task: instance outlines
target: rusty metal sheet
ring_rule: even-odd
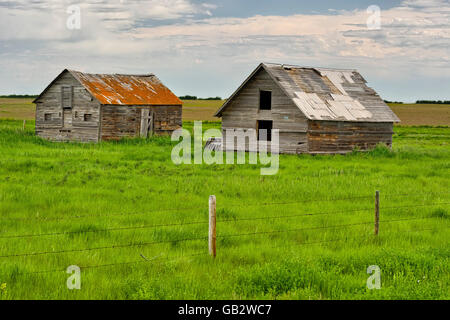
[[[132,75],[110,74],[92,74],[84,73],[72,70],[69,70],[74,77],[78,79],[83,86],[101,103],[105,105],[182,105],[181,100],[173,93],[153,74],[145,75]]]

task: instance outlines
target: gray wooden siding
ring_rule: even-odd
[[[182,106],[126,106],[104,105],[102,106],[101,129],[101,140],[117,140],[126,137],[137,137],[140,135],[141,117],[141,109],[147,109],[153,111],[154,119],[153,129],[155,135],[170,134],[175,130],[182,127]]]
[[[103,105],[101,115],[102,115],[101,124],[101,140],[118,140],[125,137],[135,137],[139,135],[140,123],[140,110],[132,106],[121,106]]]
[[[226,134],[225,129],[251,129],[256,130],[258,120],[273,120],[273,129],[279,129],[280,133],[280,153],[299,153],[307,151],[307,135],[308,125],[306,117],[302,114],[298,108],[277,84],[273,80],[265,70],[261,69],[242,89],[234,98],[223,112],[222,117],[223,141],[225,150],[232,150],[231,146],[226,146]],[[272,110],[259,110],[259,104],[260,90],[272,91]]]
[[[99,137],[98,133],[100,113],[100,104],[95,100],[91,96],[81,84],[67,71],[51,86],[37,102],[36,107],[36,134],[46,139],[60,141],[70,141],[97,142]],[[62,86],[68,86],[73,88],[72,99],[72,109],[63,110],[62,105]],[[46,122],[45,115],[51,113],[51,120]],[[85,121],[85,114],[91,115],[89,121]],[[65,102],[67,105],[67,98]]]
[[[170,134],[175,130],[182,127],[182,106],[133,106],[101,105],[69,72],[64,72],[36,102],[36,134],[43,138],[56,141],[68,141],[97,142],[101,140],[115,140],[125,137],[138,137],[140,132],[141,109],[146,108],[154,111],[154,134]],[[66,92],[63,100],[62,87],[71,88],[70,93]],[[66,107],[72,105],[72,109],[63,109],[63,102]]]
[[[373,148],[379,143],[383,143],[390,147],[392,145],[393,123],[353,122],[327,121],[309,121],[309,127],[308,136],[309,152],[314,153],[328,153],[349,152],[356,148],[363,150],[368,150]]]
[[[154,130],[155,134],[171,134],[173,131],[182,127],[182,105],[178,106],[153,106],[150,108],[154,113]]]

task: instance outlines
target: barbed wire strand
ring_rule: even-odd
[[[163,260],[165,259],[156,258],[149,261],[145,260],[116,263],[103,264],[99,265],[81,266],[80,269],[93,269],[109,267],[119,266],[148,263],[150,262]],[[269,247],[269,249],[287,248],[291,248],[306,245],[311,245],[328,243],[344,241],[353,240],[347,237],[345,238],[331,239],[327,240],[323,240],[308,242],[298,243],[290,245],[274,246]],[[183,259],[198,256],[208,255],[208,253],[202,252],[192,254],[170,259],[166,257],[167,262],[177,261]],[[66,272],[66,269],[59,269],[55,270],[50,270],[18,273],[21,274],[41,274],[61,272]],[[402,231],[402,233],[410,233],[428,231],[432,231],[436,228],[425,228],[423,229],[419,229]],[[366,236],[360,238],[370,239],[372,237]],[[242,248],[236,247],[231,250]],[[445,228],[450,228],[450,226],[446,226]]]
[[[209,237],[197,237],[195,238],[189,238],[173,240],[160,241],[150,242],[134,243],[119,245],[97,247],[78,249],[63,250],[53,251],[35,252],[16,254],[6,255],[0,256],[0,258],[25,257],[32,256],[68,253],[81,252],[101,250],[112,249],[116,249],[132,247],[140,247],[158,244],[167,243],[174,243],[190,241],[205,240]]]
[[[450,204],[450,202],[441,202],[443,203],[425,204],[414,205],[400,206],[396,206],[388,207],[380,206],[380,210],[385,209],[390,209],[407,208],[420,207],[433,206],[446,205]]]
[[[362,208],[353,210],[347,210],[327,212],[308,213],[291,215],[277,216],[265,216],[249,218],[232,219],[224,220],[218,220],[217,223],[222,222],[232,222],[260,220],[269,219],[279,219],[296,217],[309,216],[323,215],[338,214],[350,213],[367,211],[375,209],[371,207],[369,208]],[[408,208],[417,207],[434,206],[450,204],[450,203],[439,203],[435,204],[431,204],[413,205],[403,206],[385,207],[381,207],[380,210],[385,209],[391,209]]]
[[[0,221],[8,220],[17,221],[29,220],[46,221],[53,221],[68,220],[88,218],[97,218],[120,217],[126,217],[130,216],[143,215],[155,213],[176,212],[186,210],[198,210],[198,206],[195,207],[183,208],[164,209],[156,210],[152,210],[144,212],[120,213],[106,214],[84,215],[78,215],[62,217],[6,217],[0,218]]]
[[[127,216],[142,215],[150,213],[160,213],[187,210],[191,210],[198,209],[198,206],[194,207],[177,208],[169,209],[161,209],[144,212],[126,213],[122,213],[102,215],[80,215],[64,217],[52,217],[48,218],[38,217],[6,217],[0,218],[0,221],[5,220],[42,220],[40,221],[68,220],[86,218],[97,218],[123,216]],[[282,205],[302,203],[309,202],[322,202],[350,200],[365,198],[373,198],[373,196],[355,196],[357,197],[336,198],[328,199],[324,199],[302,200],[290,202],[283,202],[263,203],[259,204],[237,205],[229,205],[229,207],[240,207],[259,206]]]
[[[280,245],[268,247],[268,248],[272,249],[281,248],[288,248],[301,246],[306,245],[312,245],[325,243],[338,242],[352,240],[368,239],[366,240],[373,239],[377,239],[372,236],[371,234],[370,236],[364,235],[364,236],[353,238],[349,238],[349,237],[333,239],[308,242],[297,243],[289,245]],[[433,231],[437,229],[435,228],[422,228],[424,229],[404,230],[400,232],[403,233],[410,233],[428,231]],[[450,226],[445,226],[441,228],[444,229],[450,228]],[[233,249],[241,249],[243,248],[237,247],[231,248]]]
[[[96,265],[80,266],[79,268],[82,270],[104,268],[116,266],[121,266],[137,264],[142,264],[149,263],[166,260],[166,262],[178,261],[182,259],[189,258],[197,256],[207,255],[208,253],[202,252],[188,255],[184,255],[179,257],[173,258],[165,257],[167,258],[158,258],[150,259],[149,261],[145,260],[140,260],[125,262],[113,263]],[[66,272],[67,269],[56,269],[54,270],[37,271],[29,272],[23,272],[18,274],[41,274],[61,272]]]
[[[434,193],[418,193],[406,194],[408,193],[400,194],[392,194],[394,195],[387,194],[383,194],[382,193],[381,198],[391,198],[409,196],[420,196],[437,195],[450,194],[450,192],[436,192]]]
[[[26,234],[6,235],[0,236],[0,239],[27,238],[34,237],[54,236],[63,235],[79,234],[88,233],[98,233],[103,232],[116,231],[146,229],[161,227],[184,226],[188,225],[192,225],[209,224],[209,221],[198,221],[196,222],[179,223],[169,224],[160,224],[152,225],[134,226],[124,227],[108,228],[96,230],[84,230],[64,232],[58,232],[35,234]],[[223,223],[244,221],[248,221],[270,219],[279,219],[295,217],[308,216],[322,215],[333,214],[338,214],[350,212],[357,212],[370,210],[373,208],[363,208],[365,209],[349,210],[345,211],[325,212],[321,212],[317,213],[292,215],[278,216],[267,216],[250,218],[234,219],[222,220],[218,220],[217,223]]]
[[[135,247],[146,246],[165,243],[175,243],[188,241],[192,241],[203,240],[208,239],[208,237],[198,237],[194,238],[188,238],[173,240],[169,240],[141,243],[135,243],[119,245],[108,246],[88,248],[78,249],[64,250],[52,251],[36,252],[6,255],[0,256],[2,258],[22,257],[43,255],[56,254],[79,252],[91,251],[122,248],[131,247]],[[257,232],[241,234],[234,234],[219,236],[216,238],[225,238],[246,236],[266,234],[270,234],[308,230],[343,228],[347,227],[371,224],[374,222],[363,222],[350,224],[328,226],[312,227],[293,229],[270,231]],[[411,218],[391,220],[381,220],[380,223],[387,223],[405,221],[430,219],[435,217],[421,217],[419,218]]]
[[[329,229],[342,228],[354,226],[359,226],[364,225],[375,224],[372,220],[371,222],[364,222],[348,224],[341,225],[325,226],[315,227],[311,227],[292,229],[283,230],[269,231],[264,231],[256,232],[241,234],[233,234],[221,236],[217,236],[217,238],[225,238],[236,237],[247,236],[267,234],[271,234],[287,232],[291,232],[307,230]],[[419,218],[408,218],[404,219],[386,220],[380,220],[380,223],[387,223],[405,221],[417,220],[430,219],[434,217],[421,217]]]
[[[145,212],[125,213],[110,214],[104,215],[79,215],[63,217],[48,217],[50,218],[42,217],[4,217],[0,218],[0,221],[24,221],[22,220],[53,221],[68,220],[88,218],[98,218],[119,217],[123,217],[141,215],[155,213],[176,212],[186,210],[193,210],[198,209],[198,206],[194,207],[175,208],[167,209],[163,209],[153,210]],[[305,203],[323,202],[340,201],[362,199],[370,199],[374,198],[373,194],[372,196],[360,196],[341,198],[321,199],[303,200],[288,202],[283,202],[261,203],[241,205],[232,204],[227,207],[235,208],[256,207],[262,206],[283,205]],[[413,195],[415,196],[426,195],[449,194],[449,193],[427,193],[425,194],[409,194],[389,195],[384,197],[394,197],[409,196]]]
[[[79,234],[88,233],[96,233],[114,231],[135,230],[142,229],[146,229],[162,227],[182,226],[191,225],[208,224],[208,221],[198,221],[196,222],[179,223],[169,224],[162,224],[148,225],[138,226],[122,227],[108,228],[96,230],[86,230],[63,232],[58,232],[48,233],[34,234],[12,235],[8,235],[0,236],[0,239],[25,238],[50,236],[65,235]]]
[[[208,221],[196,221],[194,222],[162,224],[122,227],[108,228],[96,230],[84,230],[64,232],[58,232],[35,234],[26,234],[6,235],[0,236],[0,239],[29,238],[34,237],[54,236],[63,235],[106,232],[146,229],[161,227],[169,227],[178,226],[195,225],[208,224]],[[371,210],[374,208],[362,208],[360,209],[328,212],[308,213],[291,215],[275,216],[264,216],[249,218],[218,220],[217,223],[249,221],[292,218],[296,217],[324,215],[339,214],[351,213]],[[439,203],[435,204],[426,204],[402,206],[385,207],[381,207],[381,209],[394,209],[405,208],[420,207],[433,206],[446,205],[450,203]]]

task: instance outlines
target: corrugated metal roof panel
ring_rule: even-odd
[[[297,106],[309,119],[314,120],[356,121],[367,122],[399,122],[398,118],[373,89],[367,86],[364,78],[355,70],[321,68],[301,67],[289,65],[273,64],[262,64],[266,71],[273,76],[274,80],[278,83]],[[284,79],[280,82],[276,79]]]
[[[101,103],[107,105],[182,105],[181,100],[174,94],[153,74],[145,75],[132,75],[110,74],[91,74],[70,70],[68,71],[75,76],[86,89]]]
[[[316,119],[320,119],[324,118],[333,119],[335,116],[328,107],[325,102],[321,100],[317,94],[313,93],[295,92],[296,98],[293,99],[296,104],[303,112],[303,113],[308,115],[312,118]]]

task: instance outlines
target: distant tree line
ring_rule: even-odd
[[[450,104],[450,100],[443,100],[445,101],[439,100],[417,100],[416,103],[419,104]]]
[[[179,99],[184,100],[196,100],[198,99],[197,96],[194,96],[187,95],[183,96],[180,96]]]
[[[396,104],[403,104],[403,102],[398,101],[394,101],[384,100],[385,103]]]
[[[450,100],[418,100],[414,103],[419,104],[450,104]],[[404,102],[396,101],[394,101],[384,100],[385,103],[396,104],[404,104]]]
[[[12,94],[10,95],[0,95],[1,98],[36,98],[39,96],[37,95],[22,95]]]
[[[215,97],[203,98],[199,98],[196,96],[184,95],[186,96],[180,96],[179,98],[182,100],[222,100],[222,98],[220,97]]]

